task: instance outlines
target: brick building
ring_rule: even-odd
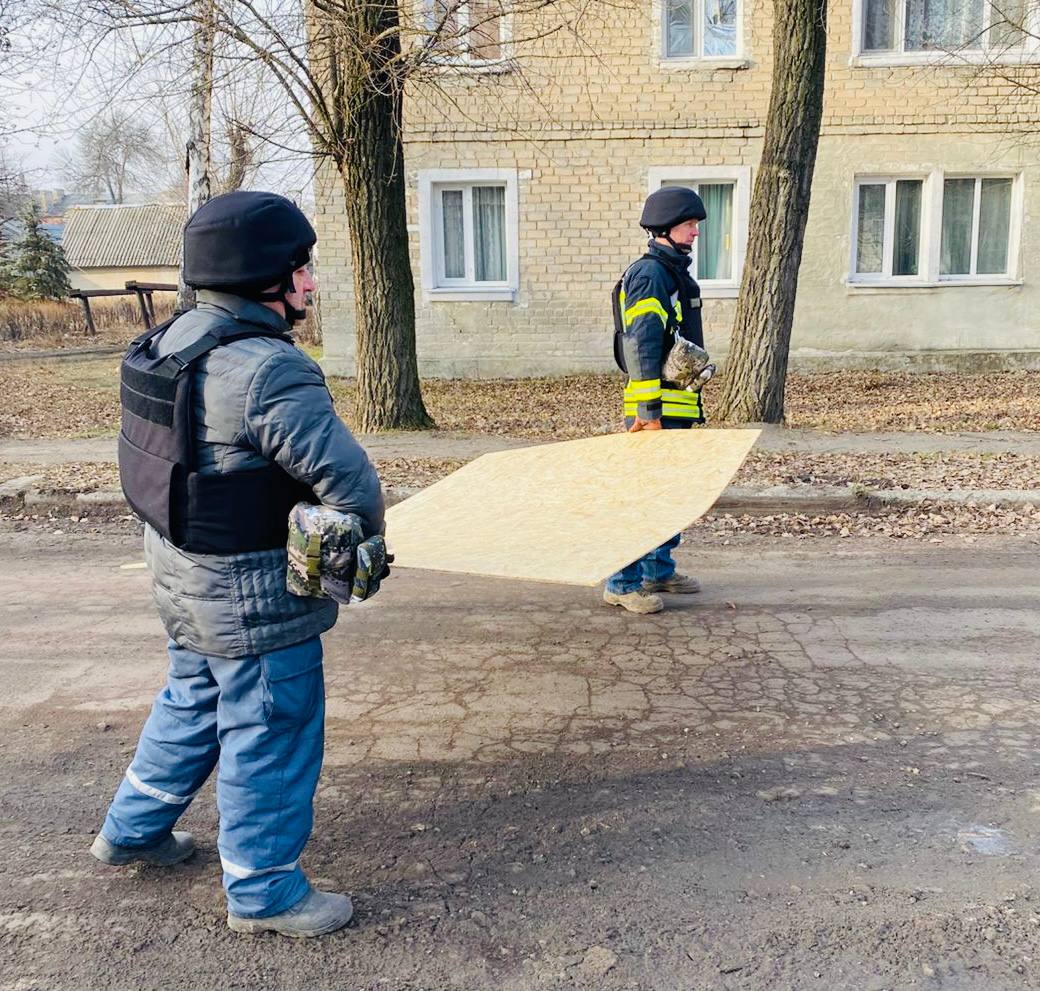
[[[638,0],[630,8],[592,5],[578,41],[564,32],[526,43],[537,31],[517,16],[497,22],[499,35],[438,78],[438,87],[415,87],[407,102],[405,146],[420,369],[429,376],[519,376],[611,368],[609,288],[646,241],[636,224],[643,198],[664,182],[698,187],[710,210],[699,240],[695,274],[702,285],[707,344],[714,356],[725,353],[741,277],[751,191],[761,147],[772,65],[771,6],[748,0]],[[792,349],[793,364],[940,367],[982,354],[1004,366],[1040,363],[1040,283],[1034,261],[1040,252],[1040,175],[1037,139],[1040,104],[1008,78],[1040,83],[1037,40],[987,20],[996,8],[982,0],[840,0],[830,5],[825,110],[799,285]],[[323,173],[317,190],[318,261],[327,364],[335,373],[352,371],[353,289],[341,188],[335,175]]]

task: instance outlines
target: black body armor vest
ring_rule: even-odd
[[[249,337],[289,337],[253,324],[246,330],[239,326],[209,332],[184,350],[159,358],[150,354],[151,347],[171,325],[176,316],[132,341],[121,364],[121,428],[118,440],[118,461],[123,492],[133,511],[178,548],[201,554],[231,554],[286,546],[289,510],[299,501],[318,502],[310,488],[289,476],[280,466],[270,463],[259,469],[217,474],[195,471],[192,407],[192,372],[197,361],[217,347]]]
[[[659,256],[648,252],[640,258],[658,263],[664,268],[672,282],[680,303],[682,318],[681,322],[677,321],[672,306],[667,307],[668,320],[663,332],[662,357],[667,356],[675,342],[675,334],[703,348],[704,344],[700,292],[699,287],[686,271],[680,271]],[[615,362],[620,370],[627,373],[622,341],[625,331],[620,299],[625,275],[621,276],[612,290],[612,307],[615,330],[613,344]],[[690,284],[695,291],[690,291]]]

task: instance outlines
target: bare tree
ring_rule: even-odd
[[[402,112],[405,87],[415,84],[439,87],[447,75],[474,62],[506,62],[498,28],[509,13],[514,51],[554,35],[581,34],[574,28],[587,14],[589,0],[509,0],[508,11],[503,0],[299,0],[288,4],[272,0],[212,0],[216,52],[215,89],[246,65],[261,68],[268,84],[278,86],[291,113],[253,127],[234,114],[257,142],[291,156],[307,153],[332,167],[342,186],[351,241],[355,290],[358,385],[356,418],[362,430],[432,426],[421,396],[416,355],[414,293],[406,223]],[[164,65],[184,64],[193,30],[203,21],[199,0],[32,0],[107,42],[116,35],[134,38],[139,46],[163,52]],[[445,92],[448,104],[465,117],[455,94]],[[622,5],[629,0],[611,0],[603,6]]]
[[[754,422],[783,422],[784,396],[795,300],[822,114],[825,70],[826,0],[774,0],[774,56],[771,91],[765,127],[764,145],[751,203],[747,254],[719,407],[721,417]]]
[[[78,187],[95,193],[103,192],[112,204],[122,204],[128,191],[150,188],[156,157],[153,132],[149,125],[131,113],[117,110],[110,110],[98,116],[81,131],[75,151],[64,159],[62,170],[67,180]]]
[[[185,168],[187,179],[187,211],[189,216],[209,200],[211,195],[211,178],[210,174],[214,56],[214,0],[194,0],[193,8],[195,16],[192,46],[191,97],[189,105]],[[187,311],[196,304],[195,290],[184,281],[183,266],[178,278],[177,310]]]

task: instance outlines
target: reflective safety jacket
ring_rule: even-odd
[[[629,267],[623,278],[617,302],[623,328],[622,345],[624,364],[629,377],[624,394],[624,414],[629,421],[637,416],[644,420],[664,419],[663,426],[687,426],[704,421],[700,392],[689,392],[661,379],[664,362],[677,334],[703,347],[700,288],[689,274],[688,258],[670,247],[651,241],[646,254]]]

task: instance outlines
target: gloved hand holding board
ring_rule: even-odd
[[[386,537],[398,566],[537,581],[593,586],[693,523],[710,509],[739,469],[761,432],[755,429],[712,429],[622,433],[492,453],[483,456],[387,511]]]

